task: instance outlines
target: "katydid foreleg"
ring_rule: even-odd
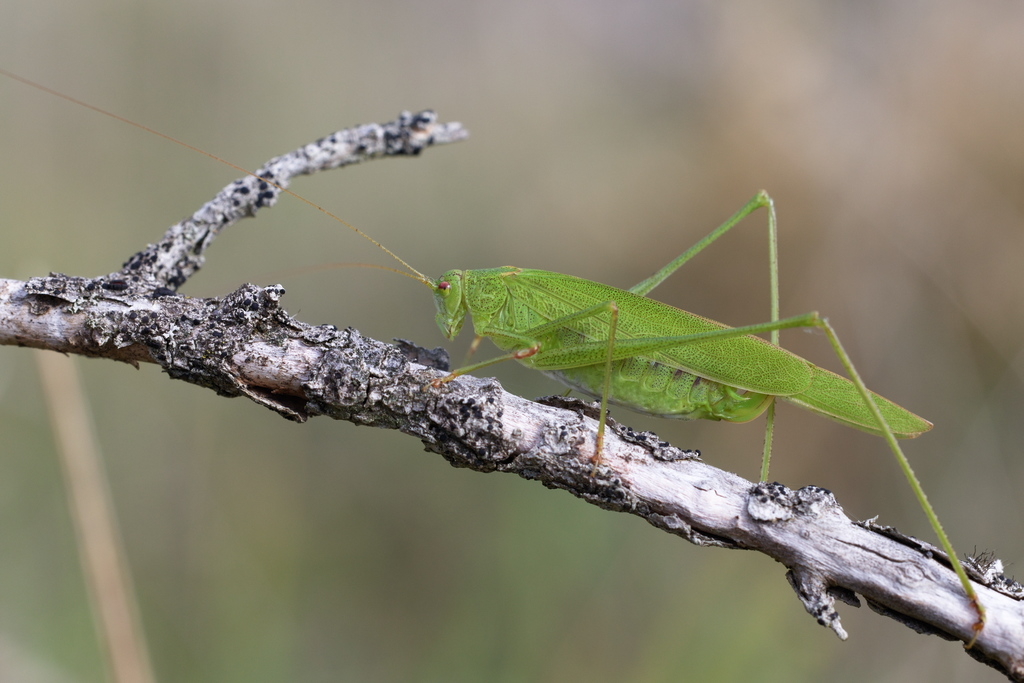
[[[498,345],[511,346],[515,349],[506,355],[462,367],[430,383],[435,387],[452,380],[461,375],[508,360],[523,360],[542,353],[542,339],[549,334],[565,329],[567,325],[606,312],[609,316],[609,333],[607,341],[602,344],[605,353],[604,370],[604,380],[601,393],[601,404],[595,451],[592,460],[595,468],[599,465],[603,448],[604,436],[611,382],[619,309],[613,301],[607,301],[594,306],[568,315],[519,334],[504,330],[491,329],[480,332],[475,336],[471,349],[474,351],[480,340],[487,336],[492,337]],[[584,358],[583,365],[591,365],[589,358]]]

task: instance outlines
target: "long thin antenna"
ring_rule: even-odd
[[[1,74],[28,86],[86,108],[191,150],[243,173],[256,178],[271,185],[347,227],[382,250],[415,275],[416,280],[433,289],[432,280],[421,273],[380,243],[362,231],[321,206],[294,192],[231,162],[206,151],[139,123],[35,82],[3,69],[0,69]]]

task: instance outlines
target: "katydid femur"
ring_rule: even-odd
[[[338,221],[389,254],[435,294],[438,324],[446,337],[453,340],[470,314],[478,340],[487,336],[507,354],[463,367],[432,383],[438,385],[466,373],[513,358],[601,401],[595,450],[586,454],[596,467],[600,465],[608,403],[614,403],[644,413],[673,418],[748,421],[768,411],[761,479],[767,478],[776,397],[846,425],[884,437],[940,541],[977,616],[967,647],[971,646],[984,626],[984,610],[896,438],[915,438],[932,427],[931,423],[867,389],[829,323],[816,312],[779,320],[776,219],[772,200],[763,190],[724,223],[649,278],[626,290],[563,274],[508,266],[483,270],[450,270],[435,281],[425,276],[368,235],[305,198],[264,178],[263,180]],[[644,296],[693,257],[760,207],[768,212],[771,320],[735,329]],[[820,368],[777,345],[779,329],[809,326],[823,330],[850,379]],[[253,176],[243,168],[169,136],[1,69],[1,74],[169,140]],[[771,342],[752,335],[770,332]]]

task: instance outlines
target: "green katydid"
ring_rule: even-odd
[[[434,292],[438,325],[449,340],[458,336],[467,315],[472,317],[477,340],[488,336],[506,355],[466,366],[434,382],[434,386],[464,374],[510,359],[542,371],[570,387],[602,400],[593,463],[600,464],[608,402],[640,412],[664,417],[747,422],[768,411],[761,479],[766,480],[771,447],[774,400],[780,398],[843,424],[884,437],[951,562],[978,617],[967,647],[971,646],[984,625],[984,610],[897,439],[915,437],[929,430],[933,424],[867,389],[830,324],[816,313],[778,319],[777,231],[773,200],[762,190],[724,223],[649,278],[625,290],[567,275],[508,266],[484,270],[450,270],[434,281],[401,262]],[[733,328],[643,296],[710,244],[760,207],[768,211],[771,276],[771,322]],[[816,366],[777,345],[779,329],[814,326],[824,332],[850,379]],[[753,335],[771,332],[772,344]]]
[[[729,327],[643,296],[719,236],[759,207],[771,207],[771,199],[762,191],[710,236],[647,280],[625,290],[562,274],[511,267],[469,271],[451,270],[429,284],[435,292],[438,325],[449,340],[458,335],[467,314],[472,316],[477,337],[488,337],[509,355],[460,368],[445,380],[513,357],[531,368],[546,372],[573,389],[643,413],[672,418],[746,422],[764,413],[776,396],[844,424],[881,436],[884,431],[857,390],[856,384],[752,335],[792,327],[825,327],[817,313],[740,328]],[[932,428],[932,423],[873,393],[873,397],[889,428],[900,438],[913,438]],[[769,221],[774,236],[774,218]]]
[[[465,366],[430,384],[436,387],[459,376],[512,358],[550,375],[571,387],[602,400],[595,451],[589,454],[596,467],[600,462],[608,403],[615,403],[643,413],[676,418],[747,422],[768,411],[761,479],[767,478],[776,397],[841,423],[885,438],[950,560],[978,617],[968,648],[984,627],[984,610],[896,438],[918,437],[933,424],[867,389],[828,321],[814,313],[779,320],[775,211],[771,198],[763,191],[716,229],[646,280],[625,290],[563,274],[508,266],[483,270],[450,270],[435,281],[423,275],[373,238],[312,202],[283,187],[277,187],[340,222],[390,255],[434,293],[439,327],[449,340],[458,335],[468,314],[473,320],[477,342],[488,336],[506,355]],[[771,321],[735,329],[646,297],[657,285],[759,207],[768,210]],[[822,329],[850,379],[818,367],[777,345],[779,330],[798,327]],[[249,174],[245,169],[163,134],[0,69],[4,75],[165,138]],[[770,332],[771,343],[754,335]]]

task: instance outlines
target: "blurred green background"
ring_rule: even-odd
[[[830,316],[870,387],[934,421],[937,427],[906,449],[958,550],[995,550],[1012,573],[1024,555],[1020,400],[1024,357],[1024,4],[996,0],[909,2],[470,1],[94,2],[7,0],[0,10],[0,66],[173,135],[248,167],[339,128],[428,107],[469,127],[471,140],[410,159],[387,160],[301,180],[293,188],[368,232],[427,273],[510,264],[556,270],[626,287],[644,278],[724,219],[762,186],[775,197],[780,218],[782,315],[818,310]],[[610,514],[525,480],[454,470],[406,436],[321,420],[295,426],[244,400],[229,401],[144,368],[80,359],[158,675],[162,681],[907,681],[1002,680],[948,643],[920,635],[863,609],[840,608],[851,639],[843,644],[804,613],[777,564],[758,554],[698,549],[626,515]],[[238,174],[149,135],[10,81],[0,80],[0,277],[24,278],[54,270],[85,276],[107,273]],[[53,442],[30,350],[0,348],[0,681],[95,682],[103,677]],[[184,294],[218,296],[246,281],[286,284],[285,308],[307,322],[354,326],[371,336],[441,344],[429,296],[409,280],[356,268],[291,278],[273,273],[333,261],[388,262],[379,252],[296,201],[286,201],[222,235]],[[931,540],[926,522],[882,441],[786,406],[780,412],[772,477],[793,488],[813,483],[833,490],[853,518],[871,517]],[[757,215],[656,291],[660,300],[736,325],[764,321],[768,306],[764,217]],[[762,425],[680,424],[617,411],[617,416],[751,479],[757,474]],[[493,370],[510,390],[530,397],[561,390],[544,377],[510,364]],[[838,368],[822,336],[789,331],[782,343],[821,364]],[[448,347],[460,359],[465,340]]]

